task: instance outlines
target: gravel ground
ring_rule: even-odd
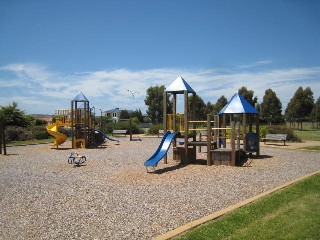
[[[304,175],[320,169],[320,153],[285,149],[270,148],[262,146],[260,159],[254,159],[249,167],[207,166],[201,163],[180,167],[172,160],[172,150],[169,151],[168,164],[158,163],[159,174],[147,174],[143,162],[154,153],[161,139],[157,138],[144,138],[140,141],[131,141],[127,138],[120,138],[120,145],[110,141],[103,148],[72,150],[69,142],[57,150],[49,145],[38,145],[7,148],[8,156],[0,155],[0,239],[149,239],[192,221]],[[68,156],[74,151],[87,156],[87,161],[83,167],[75,167],[67,163]],[[206,154],[200,153],[197,158],[206,158]]]

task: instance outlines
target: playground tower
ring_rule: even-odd
[[[180,160],[184,163],[188,163],[191,162],[193,158],[189,158],[190,152],[194,150],[188,147],[188,121],[195,119],[195,113],[194,100],[196,93],[186,81],[180,76],[164,91],[163,110],[164,108],[163,117],[163,123],[164,131],[171,130],[174,132],[179,131],[184,133],[184,146],[182,155],[185,156]],[[176,110],[177,108],[177,94],[183,94],[184,98],[184,114],[177,114]],[[167,110],[167,98],[168,94],[173,94],[173,113],[168,115]],[[192,114],[189,113],[188,104],[188,98],[189,94],[192,94]],[[173,144],[173,148],[176,149],[176,142],[174,139]],[[167,157],[165,156],[164,162],[167,163]],[[178,120],[180,124],[176,124]],[[180,127],[183,126],[183,129]]]
[[[86,148],[90,147],[92,140],[93,142],[93,137],[91,133],[91,118],[90,107],[88,99],[86,98],[82,92],[80,92],[71,102],[71,129],[72,147],[73,149],[78,148]]]

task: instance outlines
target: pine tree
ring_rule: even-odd
[[[284,120],[283,119],[281,112],[282,112],[282,104],[280,100],[272,89],[267,89],[263,98],[263,101],[260,106],[260,115],[261,119],[270,125],[280,123]]]

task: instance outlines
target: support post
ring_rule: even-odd
[[[246,135],[246,113],[243,113],[243,129],[242,133],[243,137],[242,135],[243,145],[243,149],[246,149],[246,143],[245,139]]]
[[[223,114],[223,129],[224,127],[223,131],[223,135],[224,139],[223,144],[223,148],[226,148],[226,128],[225,130],[226,126],[226,114]]]
[[[167,93],[168,92],[164,91],[163,96],[163,129],[165,134],[167,131]],[[167,154],[165,154],[164,159],[164,164],[167,164]]]
[[[177,113],[176,114],[177,100],[177,94],[175,93],[173,93],[173,132],[177,131],[177,121],[176,117]],[[173,144],[174,149],[176,146],[176,140],[174,139]]]
[[[186,90],[184,90],[184,132],[185,140],[184,138],[185,150],[185,163],[189,163],[188,154],[188,122],[188,91]]]
[[[258,138],[257,147],[256,155],[259,156],[260,154],[260,135],[259,120],[259,114],[257,114],[256,117],[256,133]]]
[[[231,166],[235,166],[235,123],[233,120],[231,123]]]
[[[5,126],[4,119],[2,118],[0,118],[0,154],[2,154],[2,147],[3,149],[3,154],[6,155],[7,155],[6,149],[5,136]]]
[[[130,117],[129,122],[129,131],[130,137],[130,141],[132,141],[132,120]]]
[[[210,166],[212,165],[211,154],[211,121],[210,114],[207,114],[207,165]]]

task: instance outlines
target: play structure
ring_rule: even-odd
[[[259,118],[257,110],[252,107],[240,94],[235,94],[223,109],[216,115],[212,118],[209,114],[206,120],[195,120],[195,99],[196,93],[186,81],[182,77],[178,77],[164,92],[163,103],[163,126],[165,134],[155,154],[148,159],[144,165],[147,167],[156,167],[159,161],[163,158],[166,165],[168,156],[166,154],[169,149],[172,141],[173,151],[173,160],[178,161],[184,164],[194,163],[197,159],[197,147],[200,152],[202,147],[207,148],[207,165],[222,165],[238,166],[243,165],[246,160],[247,155],[251,156],[254,152],[258,156],[260,151],[259,140]],[[183,93],[184,113],[177,113],[177,95]],[[167,113],[167,97],[170,93],[173,98],[173,113]],[[188,100],[190,94],[191,96],[191,109],[188,109]],[[252,126],[255,122],[255,128]]]
[[[89,102],[81,91],[71,102],[71,111],[62,116],[59,116],[54,123],[48,125],[47,128],[48,133],[54,137],[55,137],[55,142],[54,140],[53,145],[57,147],[62,144],[67,140],[67,136],[63,133],[59,132],[59,127],[66,127],[71,129],[71,135],[72,147],[73,149],[80,148],[89,148],[96,147],[104,142],[105,138],[112,141],[119,141],[106,135],[103,131],[95,129],[94,116],[90,107]]]

